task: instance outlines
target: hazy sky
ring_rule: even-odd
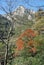
[[[44,0],[21,0],[17,0],[17,4],[15,4],[16,6],[16,8],[21,5],[22,5],[27,8],[31,9],[35,11],[37,11],[38,8],[34,7],[31,7],[29,4],[33,5],[34,6],[40,6],[44,5]],[[4,0],[0,0],[0,5],[2,2],[4,7],[6,4],[7,3],[4,3]],[[0,11],[0,14],[4,14],[4,12]],[[25,1],[27,2],[28,1],[28,5],[27,3],[26,5]],[[43,8],[44,10],[44,7]]]

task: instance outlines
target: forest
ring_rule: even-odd
[[[39,9],[35,12],[30,10],[30,9],[23,7],[25,6],[19,6],[13,13],[11,9],[14,7],[12,7],[14,2],[12,0],[8,1],[10,0],[6,1],[6,2],[8,6],[9,8],[10,6],[9,10],[9,14],[5,7],[1,6],[2,10],[7,14],[1,15],[0,13],[0,65],[44,65],[44,9],[40,8]],[[35,7],[39,7],[39,6],[32,6]],[[41,7],[43,6],[40,6]]]

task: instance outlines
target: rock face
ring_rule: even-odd
[[[16,15],[23,16],[25,11],[25,8],[23,6],[19,6],[14,13],[14,15]]]
[[[12,17],[16,19],[17,21],[17,18],[23,19],[21,18],[25,19],[22,17],[27,17],[28,20],[32,20],[34,17],[35,12],[29,9],[24,8],[26,7],[20,6],[19,7],[18,6],[14,12],[12,12]],[[10,21],[11,20],[10,16],[6,15],[3,16],[7,17]]]

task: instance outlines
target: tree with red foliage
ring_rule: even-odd
[[[30,47],[29,52],[37,53],[36,52],[36,48],[34,46],[34,40],[33,39],[36,35],[35,31],[30,29],[28,29],[24,31],[20,36],[16,42],[17,50],[19,51],[20,49],[20,51],[24,49],[25,45],[27,49],[29,47]]]

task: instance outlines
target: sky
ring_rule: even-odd
[[[26,8],[36,11],[40,8],[36,7],[31,7],[34,6],[40,6],[44,5],[44,0],[17,0],[17,4],[14,5],[16,5],[15,9],[16,8],[21,5],[25,7]],[[5,0],[0,0],[0,4],[3,3],[2,5],[5,6],[7,4],[3,1]],[[5,13],[1,10],[0,9],[0,14],[4,14]],[[44,10],[44,7],[42,7],[43,8]],[[28,5],[27,3],[28,1]],[[12,1],[13,1],[14,0],[12,0]],[[30,4],[30,5],[29,6],[29,4]],[[30,6],[31,5],[33,6]]]

